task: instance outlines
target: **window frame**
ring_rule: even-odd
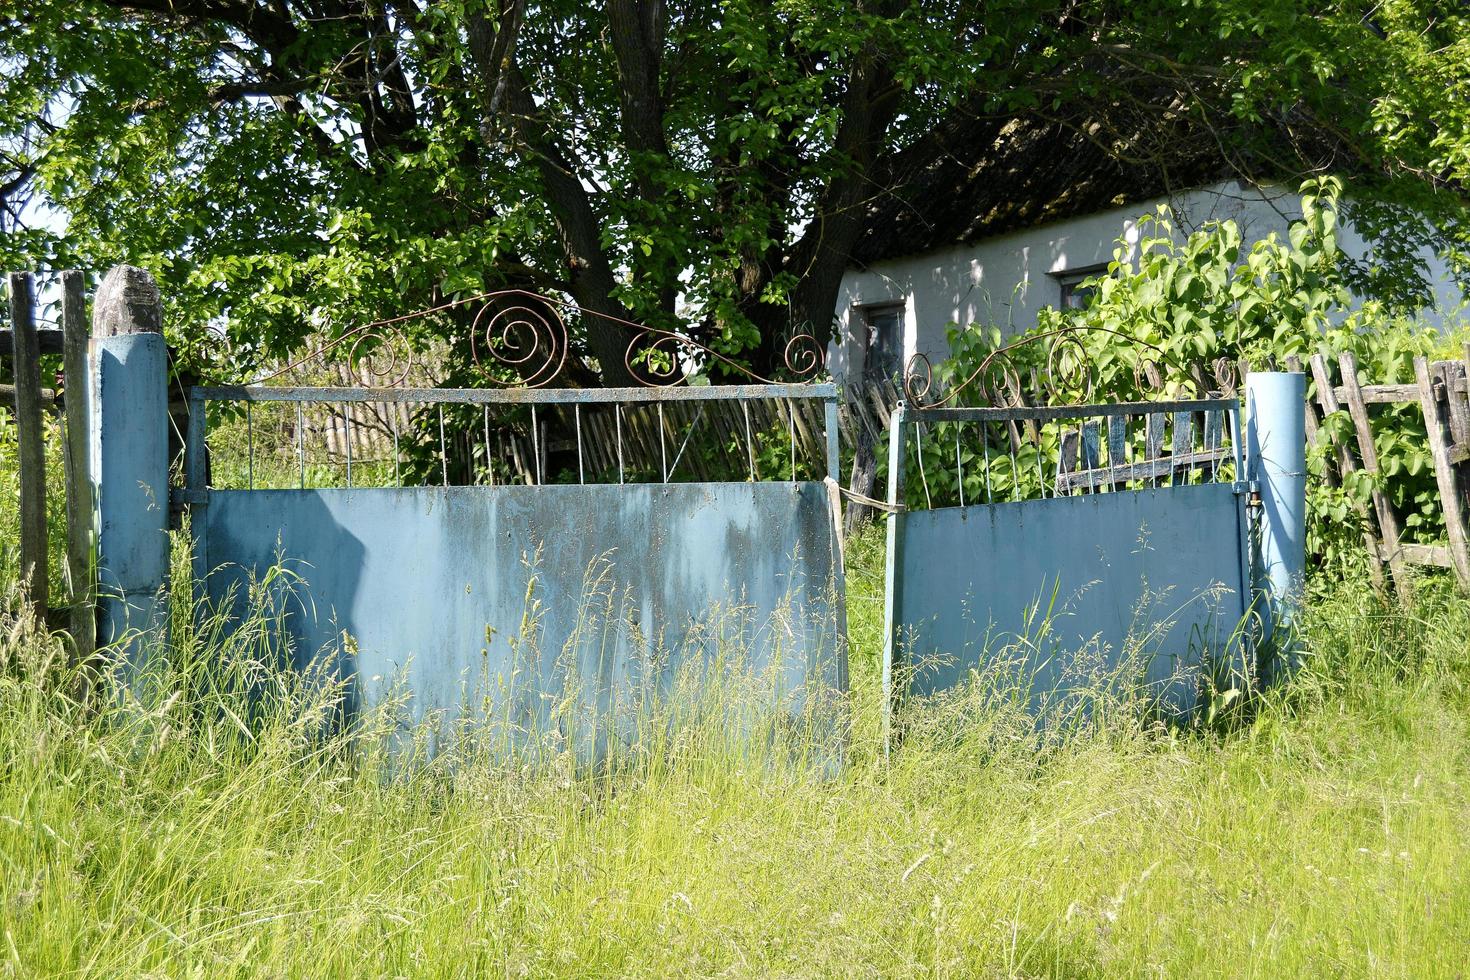
[[[1110,263],[1100,263],[1077,268],[1056,270],[1049,273],[1050,277],[1055,280],[1058,286],[1057,308],[1061,310],[1085,308],[1085,303],[1079,305],[1075,300],[1078,286],[1086,280],[1107,273]]]
[[[880,332],[873,322],[879,316],[894,315],[898,326],[893,338],[894,344],[889,352],[893,360],[893,373],[900,376],[904,370],[903,358],[905,346],[907,322],[907,298],[866,303],[860,302],[853,304],[853,308],[860,316],[863,329],[863,374],[866,379],[873,379],[877,376],[871,356]]]

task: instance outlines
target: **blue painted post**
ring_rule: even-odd
[[[1305,417],[1305,374],[1298,372],[1264,372],[1248,374],[1245,387],[1248,466],[1249,477],[1259,483],[1258,539],[1255,586],[1264,626],[1259,663],[1262,680],[1267,683],[1290,676],[1297,663],[1292,627],[1300,601],[1305,571],[1306,500]]]
[[[161,601],[169,567],[169,483],[166,344],[161,331],[161,302],[158,288],[147,271],[126,265],[112,268],[100,284],[94,303],[93,330],[89,348],[90,394],[89,465],[96,489],[99,643],[112,645],[119,659],[136,665],[167,619],[166,603]]]

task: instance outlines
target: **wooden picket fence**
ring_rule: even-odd
[[[75,397],[67,397],[70,384],[57,391],[43,386],[41,356],[62,355],[62,381],[84,379],[90,331],[81,272],[68,271],[60,274],[60,329],[39,329],[36,322],[34,277],[26,272],[8,275],[10,329],[0,331],[0,355],[11,360],[14,384],[3,387],[17,426],[20,493],[20,568],[25,596],[40,619],[47,620],[53,611],[61,613],[49,591],[49,572],[44,414],[53,412],[62,422],[67,529],[64,578],[69,594],[63,598],[65,617],[54,624],[66,626],[74,644],[73,655],[82,661],[91,655],[95,640],[95,584],[92,563],[92,487],[87,471],[88,401],[78,390]]]
[[[1400,598],[1408,600],[1413,566],[1453,569],[1461,587],[1470,592],[1470,522],[1466,520],[1470,505],[1470,399],[1467,395],[1467,375],[1470,371],[1470,346],[1467,342],[1462,360],[1435,360],[1420,356],[1414,360],[1415,380],[1410,383],[1362,383],[1354,355],[1345,352],[1336,358],[1336,379],[1330,357],[1318,353],[1308,361],[1315,390],[1315,403],[1308,401],[1306,421],[1308,439],[1316,442],[1324,416],[1346,410],[1352,422],[1353,439],[1336,443],[1325,476],[1330,485],[1339,485],[1347,475],[1360,471],[1375,481],[1370,500],[1356,505],[1365,528],[1364,543],[1370,557],[1375,587],[1385,593],[1390,582]],[[1405,541],[1404,526],[1382,484],[1379,455],[1372,435],[1370,406],[1417,404],[1423,415],[1445,526],[1446,544],[1424,544]],[[1303,369],[1298,358],[1290,358],[1286,366],[1293,371]]]

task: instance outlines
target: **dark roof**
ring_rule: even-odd
[[[891,174],[879,184],[891,188],[871,201],[863,232],[851,258],[859,265],[982,239],[1025,227],[1128,204],[1231,177],[1265,175],[1224,156],[1218,133],[1198,132],[1187,124],[1159,125],[1120,141],[1115,127],[1084,120],[1070,122],[1021,117],[999,120],[970,117],[951,121],[901,152]]]

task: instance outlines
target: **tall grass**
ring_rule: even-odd
[[[1414,610],[1384,609],[1358,581],[1317,582],[1304,619],[1307,658],[1294,686],[1265,694],[1246,724],[1185,733],[1121,711],[1040,745],[1026,716],[978,683],[907,720],[904,746],[885,761],[880,739],[881,546],[868,537],[849,549],[852,685],[846,766],[837,774],[801,754],[729,737],[714,709],[614,769],[518,764],[501,753],[446,752],[408,767],[390,753],[390,711],[348,728],[331,723],[340,690],[328,676],[304,677],[282,669],[266,596],[251,629],[221,632],[180,604],[172,655],[119,699],[86,711],[72,702],[60,644],[23,618],[6,618],[0,638],[0,969],[15,975],[109,976],[834,975],[1455,975],[1470,941],[1466,662],[1470,603],[1428,582]]]

